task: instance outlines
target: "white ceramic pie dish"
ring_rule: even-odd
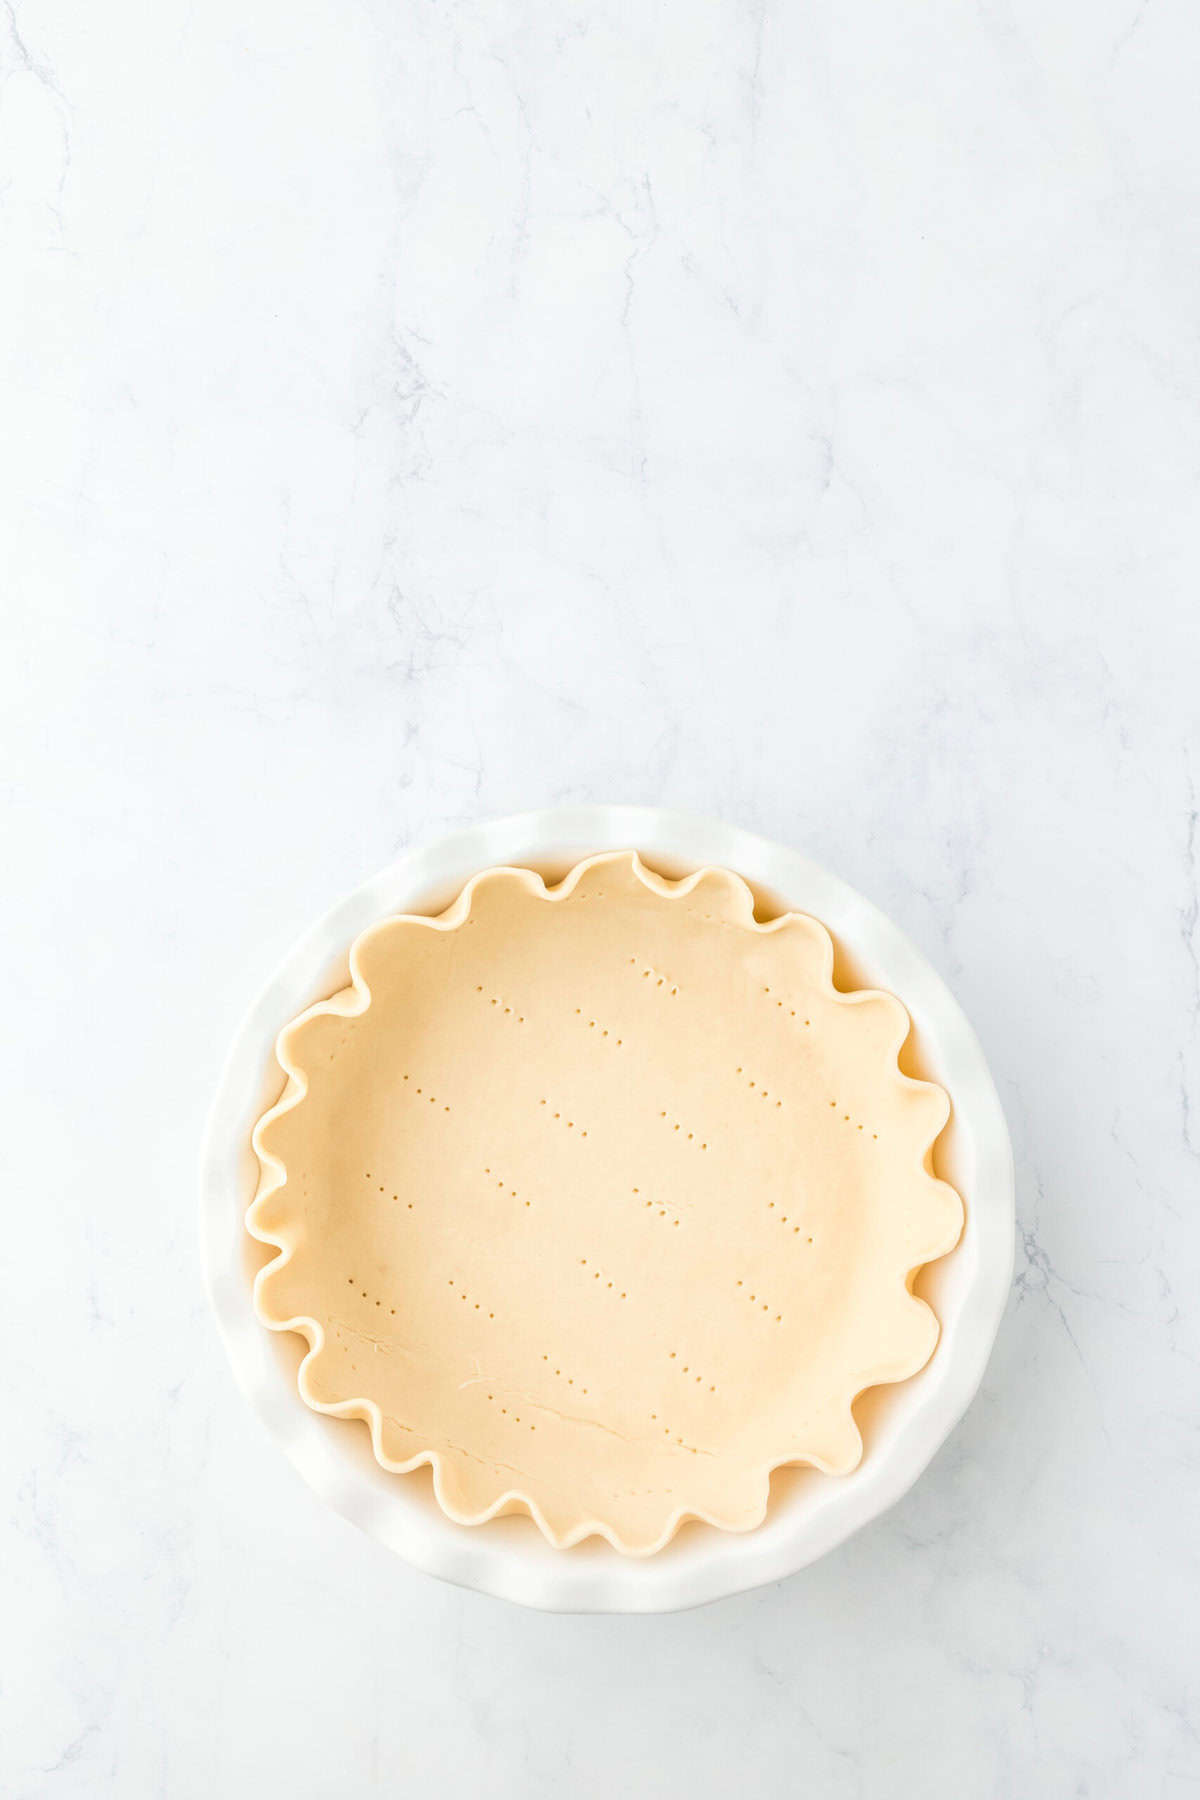
[[[210,1116],[201,1164],[201,1238],[210,1296],[236,1376],[258,1413],[309,1485],[338,1511],[419,1568],[472,1588],[547,1610],[651,1612],[690,1606],[782,1578],[808,1564],[885,1510],[912,1485],[960,1418],[982,1377],[1012,1280],[1014,1225],[1012,1156],[1002,1110],[979,1044],[948,989],[896,927],[844,883],[793,851],[722,823],[656,809],[591,806],[547,810],[482,825],[407,854],[334,907],[290,953],[245,1018],[234,1042]],[[390,912],[435,909],[446,904],[474,872],[501,864],[529,865],[556,876],[589,851],[635,848],[668,875],[710,863],[736,869],[770,904],[812,913],[829,928],[839,948],[838,985],[885,987],[900,996],[912,1016],[918,1071],[948,1088],[955,1111],[938,1148],[938,1168],[963,1194],[967,1218],[960,1246],[917,1283],[942,1320],[941,1340],[931,1362],[912,1380],[866,1394],[856,1407],[867,1447],[858,1469],[838,1478],[803,1469],[777,1471],[766,1522],[743,1535],[692,1524],[651,1559],[627,1558],[597,1539],[566,1551],[552,1548],[529,1519],[515,1515],[472,1528],[454,1524],[437,1506],[427,1472],[401,1477],[379,1467],[364,1429],[310,1410],[299,1397],[295,1375],[306,1345],[295,1334],[269,1332],[254,1315],[251,1288],[254,1272],[273,1253],[245,1232],[244,1217],[259,1172],[249,1139],[254,1122],[279,1091],[272,1049],[279,1029],[306,1006],[344,983],[348,946],[364,927]]]

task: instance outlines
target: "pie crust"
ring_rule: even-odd
[[[864,1389],[913,1376],[933,1354],[939,1324],[911,1284],[922,1266],[954,1248],[964,1220],[960,1195],[933,1174],[932,1148],[950,1113],[945,1090],[902,1074],[897,1058],[911,1021],[891,994],[834,989],[832,941],[821,923],[794,912],[759,924],[746,882],[717,867],[669,881],[625,851],[586,859],[553,888],[532,870],[501,868],[478,874],[440,917],[389,916],[362,933],[349,952],[351,984],[286,1025],[275,1046],[287,1086],[252,1134],[261,1177],[246,1219],[251,1235],[278,1250],[254,1283],[260,1320],[307,1340],[298,1389],[314,1410],[367,1422],[378,1463],[401,1474],[429,1464],[441,1509],[465,1525],[524,1510],[557,1548],[597,1534],[630,1555],[658,1551],[688,1517],[740,1531],[763,1521],[773,1469],[804,1462],[836,1476],[855,1468],[863,1452],[852,1404]]]

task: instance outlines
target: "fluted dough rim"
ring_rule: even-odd
[[[767,1514],[772,1476],[778,1469],[804,1464],[831,1475],[849,1474],[862,1459],[862,1438],[852,1412],[855,1402],[868,1389],[908,1380],[926,1366],[936,1349],[940,1327],[934,1310],[911,1290],[920,1269],[953,1251],[961,1235],[965,1214],[959,1192],[932,1174],[931,1153],[950,1116],[950,1099],[942,1086],[906,1075],[897,1061],[911,1030],[911,1016],[897,997],[878,987],[840,991],[833,983],[835,952],[832,938],[820,919],[794,909],[763,922],[754,919],[754,895],[742,876],[718,864],[706,864],[677,880],[648,868],[636,851],[608,851],[580,859],[560,882],[549,885],[535,869],[503,864],[477,871],[443,912],[433,917],[415,913],[389,913],[358,934],[349,950],[350,985],[305,1009],[280,1030],[274,1053],[287,1082],[282,1096],[256,1122],[251,1139],[260,1170],[259,1184],[244,1218],[249,1235],[279,1252],[254,1277],[254,1305],[259,1321],[273,1331],[298,1333],[308,1346],[297,1373],[299,1395],[314,1412],[367,1423],[375,1461],[386,1471],[404,1475],[429,1465],[435,1498],[444,1515],[460,1525],[477,1526],[511,1512],[527,1513],[552,1547],[566,1550],[596,1535],[627,1556],[647,1558],[665,1547],[686,1521],[695,1520],[723,1531],[742,1533],[758,1528]],[[868,1364],[856,1373],[842,1402],[853,1452],[837,1464],[798,1444],[756,1470],[757,1505],[734,1516],[685,1505],[674,1509],[653,1541],[630,1543],[605,1520],[584,1515],[566,1531],[555,1531],[532,1496],[515,1487],[506,1489],[485,1507],[468,1512],[454,1506],[444,1492],[442,1454],[433,1445],[399,1462],[383,1450],[381,1408],[367,1396],[323,1403],[310,1391],[309,1368],[327,1341],[322,1323],[309,1315],[281,1317],[271,1312],[266,1297],[270,1277],[286,1268],[296,1247],[283,1224],[270,1228],[263,1221],[266,1201],[286,1183],[286,1166],[261,1141],[270,1123],[300,1105],[309,1091],[305,1068],[292,1053],[289,1040],[307,1021],[319,1016],[358,1017],[368,1010],[373,997],[361,967],[361,952],[376,934],[401,922],[444,933],[458,930],[470,917],[475,891],[482,881],[509,876],[536,899],[554,905],[568,899],[583,876],[597,865],[627,863],[648,891],[667,899],[686,897],[705,877],[718,873],[733,882],[744,917],[737,922],[747,931],[766,937],[799,918],[816,930],[821,946],[820,989],[824,998],[847,1008],[883,997],[895,1010],[894,1074],[905,1086],[941,1096],[936,1124],[917,1147],[932,1185],[955,1201],[946,1231],[917,1262],[898,1273],[914,1312],[924,1316],[925,1342],[914,1349],[911,1361],[881,1370]]]

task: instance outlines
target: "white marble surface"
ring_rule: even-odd
[[[942,1797],[1200,1796],[1196,1637],[1200,1326],[1200,682],[1200,292],[1199,11],[1186,0],[985,0],[980,4],[510,5],[501,0],[156,0],[16,0],[0,10],[0,683],[9,996],[3,1098],[0,1792],[20,1800],[372,1795],[637,1796]],[[199,1289],[192,1178],[202,1118],[232,1026],[254,986],[306,922],[409,841],[476,816],[575,797],[648,800],[719,813],[807,848],[887,907],[953,982],[991,1055],[1019,1152],[1018,1283],[981,1398],[918,1488],[883,1522],[781,1588],[661,1620],[541,1618],[408,1572],[319,1506],[260,1432],[234,1389]]]

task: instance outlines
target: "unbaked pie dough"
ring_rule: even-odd
[[[896,1062],[910,1019],[890,994],[834,990],[831,941],[822,924],[797,913],[758,924],[746,883],[720,868],[671,882],[625,852],[589,858],[552,889],[530,870],[494,869],[475,877],[441,917],[388,917],[360,936],[349,953],[352,984],[286,1026],[276,1048],[288,1085],[253,1133],[262,1174],[247,1226],[280,1253],[258,1274],[255,1303],[263,1323],[307,1339],[299,1391],[317,1411],[366,1420],[379,1464],[403,1474],[428,1462],[443,1511],[465,1525],[524,1509],[556,1547],[598,1533],[629,1554],[659,1550],[688,1516],[736,1531],[762,1522],[773,1468],[798,1462],[845,1474],[863,1454],[851,1405],[863,1389],[912,1376],[932,1355],[939,1327],[931,1308],[909,1290],[918,1270],[956,1245],[964,1216],[958,1193],[932,1173],[932,1145],[949,1116],[945,1091],[902,1074]]]

